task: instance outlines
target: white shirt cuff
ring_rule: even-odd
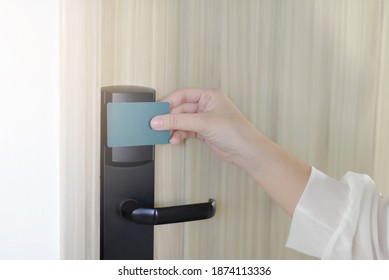
[[[286,246],[309,255],[324,259],[352,259],[352,242],[358,221],[359,211],[359,202],[363,192],[356,188],[350,188],[346,182],[337,181],[316,169],[312,167],[310,177],[304,192],[297,206],[294,213],[289,235]],[[348,175],[346,173],[345,179]]]

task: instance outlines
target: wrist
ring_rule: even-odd
[[[244,170],[251,175],[254,176],[256,172],[260,169],[261,164],[261,160],[264,156],[265,152],[265,147],[270,140],[266,138],[263,134],[254,127],[245,131],[249,131],[244,138],[243,143],[236,159],[235,164]]]

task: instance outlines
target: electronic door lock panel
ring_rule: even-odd
[[[154,225],[184,222],[207,219],[214,216],[216,209],[216,203],[212,198],[208,202],[158,208],[154,208],[154,144],[169,143],[170,131],[153,131],[149,125],[150,119],[156,115],[169,113],[169,103],[155,102],[155,90],[151,88],[135,86],[110,86],[101,88],[101,168],[100,177],[101,183],[100,192],[100,259],[153,259]]]

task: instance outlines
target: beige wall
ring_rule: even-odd
[[[253,123],[268,136],[311,164],[335,177],[339,177],[348,170],[367,173],[377,178],[382,191],[389,194],[389,179],[385,171],[389,158],[389,152],[384,140],[389,137],[384,128],[387,123],[388,69],[388,44],[389,4],[387,0],[358,1],[258,0],[128,1],[75,1],[62,1],[61,74],[62,188],[61,229],[63,258],[98,258],[98,200],[99,86],[118,84],[131,84],[155,87],[159,99],[178,87],[221,87]],[[289,259],[306,257],[284,247],[290,220],[244,172],[217,159],[202,142],[191,140],[179,146],[163,145],[156,148],[156,206],[205,201],[211,197],[218,201],[217,217],[206,221],[157,227],[155,239],[155,258],[224,259]]]

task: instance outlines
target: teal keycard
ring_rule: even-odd
[[[169,143],[170,135],[170,131],[155,131],[150,126],[150,122],[153,117],[158,115],[169,114],[170,112],[170,104],[166,102],[119,102],[115,103],[107,103],[107,143],[108,147],[114,147],[137,146],[161,144]]]

